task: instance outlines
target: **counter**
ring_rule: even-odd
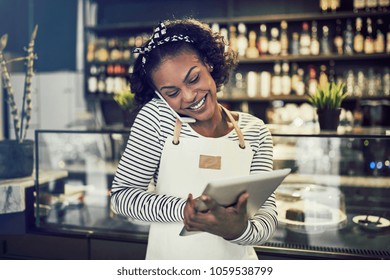
[[[341,132],[323,132],[298,134],[293,129],[286,133],[279,129],[273,133],[274,149],[274,168],[290,167],[293,171],[277,190],[279,217],[278,229],[268,242],[255,248],[260,258],[265,259],[390,259],[390,232],[386,222],[390,219],[390,136],[386,134],[387,129],[365,130],[345,133]],[[57,250],[30,256],[35,258],[140,259],[145,257],[149,225],[113,214],[110,207],[109,191],[116,166],[127,141],[128,131],[37,131],[37,173],[39,178],[44,171],[67,171],[67,176],[62,190],[49,183],[36,189],[40,206],[35,208],[36,227],[32,227],[22,243],[14,237],[7,236],[9,256],[17,257],[24,254],[20,243],[29,248],[35,244],[41,244],[40,249],[55,243]],[[290,185],[308,188],[319,188],[339,195],[329,198],[327,207],[332,211],[339,211],[344,215],[341,222],[329,227],[314,227],[305,220],[298,228],[290,225],[298,225],[301,221],[286,221],[286,214],[280,206],[281,201],[279,192]],[[320,208],[302,209],[314,224],[322,219],[320,211],[316,217],[309,217]],[[320,195],[317,202],[310,200],[308,205],[314,204],[323,208],[325,195]],[[62,244],[79,247],[78,257],[66,248],[62,248]],[[299,208],[304,201],[293,196],[293,208]],[[43,206],[49,211],[41,211]]]

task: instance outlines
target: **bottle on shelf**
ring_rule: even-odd
[[[361,12],[365,10],[366,6],[366,0],[354,0],[353,3],[353,11],[356,12]]]
[[[320,8],[322,13],[326,14],[330,10],[329,3],[331,1],[327,0],[320,0],[319,3]]]
[[[282,72],[281,85],[282,87],[281,91],[283,95],[290,95],[291,91],[291,79],[289,71],[289,65],[287,62],[283,62],[282,65]]]
[[[89,68],[89,76],[87,82],[87,89],[90,94],[95,94],[97,91],[97,87],[98,81],[97,77],[98,73],[98,67],[95,65],[91,65]]]
[[[385,39],[383,31],[383,20],[380,18],[377,19],[376,30],[376,37],[374,43],[375,54],[376,53],[383,53],[385,50]]]
[[[389,55],[390,51],[390,23],[387,29],[386,40],[386,51]]]
[[[387,11],[390,5],[390,0],[378,0],[378,7],[379,11]]]
[[[238,51],[237,34],[237,29],[235,25],[230,25],[229,28],[229,43],[232,50],[237,52]]]
[[[352,69],[349,69],[346,73],[346,78],[345,76],[346,84],[346,91],[349,96],[353,96],[354,94],[355,80],[354,73]]]
[[[335,50],[338,55],[342,55],[343,53],[343,44],[344,42],[343,37],[341,24],[341,20],[337,18],[336,23],[336,27],[334,39],[333,38],[334,48]]]
[[[383,71],[383,76],[382,80],[383,88],[383,96],[390,96],[390,69],[389,67],[385,67]]]
[[[376,95],[377,91],[376,84],[375,73],[373,67],[369,67],[367,74],[367,95],[371,97]]]
[[[373,34],[372,21],[370,17],[369,16],[366,20],[366,24],[367,30],[366,35],[364,41],[364,53],[369,54],[375,53],[374,52],[374,41]]]
[[[244,95],[246,86],[244,81],[243,76],[241,72],[236,72],[234,76],[234,87],[232,93],[232,97],[243,97]]]
[[[304,70],[302,68],[298,68],[297,72],[298,76],[296,84],[296,95],[299,96],[303,96],[305,93],[305,89],[304,74]]]
[[[249,38],[248,47],[246,50],[246,57],[251,58],[255,58],[259,57],[259,52],[256,46],[256,32],[252,30],[252,31],[249,32]]]
[[[268,46],[269,44],[267,34],[267,27],[265,24],[261,24],[259,28],[260,30],[260,32],[257,45],[260,55],[266,55],[268,52]]]
[[[337,11],[340,7],[340,0],[328,0],[330,8],[330,9],[333,13],[337,12]]]
[[[299,34],[298,32],[294,32],[293,31],[292,36],[291,51],[289,52],[293,55],[299,55]]]
[[[244,57],[246,53],[246,49],[248,48],[248,44],[247,31],[246,25],[243,23],[239,23],[238,26],[237,46],[238,55],[242,57]]]
[[[267,71],[262,71],[260,74],[260,95],[261,97],[268,98],[271,94],[271,73]]]
[[[365,8],[367,12],[375,12],[377,10],[378,6],[378,0],[366,0],[365,4]]]
[[[327,55],[331,54],[331,50],[329,38],[329,27],[326,25],[325,24],[322,28],[321,48],[321,53],[325,55]]]
[[[282,91],[281,71],[281,66],[279,62],[276,62],[274,65],[274,72],[272,76],[271,85],[271,91],[272,95],[277,96],[281,95]]]
[[[322,64],[320,67],[319,82],[320,87],[325,88],[329,81],[328,76],[328,75],[326,71],[327,69],[326,65]]]
[[[288,26],[287,21],[283,20],[281,23],[281,33],[280,37],[281,53],[282,56],[288,55],[288,46],[289,48],[288,39],[288,34],[287,30]]]
[[[252,98],[256,96],[258,91],[257,86],[259,83],[257,79],[258,79],[258,75],[257,73],[253,71],[249,71],[247,74],[247,96],[250,98]]]
[[[311,31],[311,38],[310,51],[311,55],[319,55],[320,53],[320,44],[318,40],[317,29],[317,22],[315,21],[312,22]]]
[[[271,31],[271,39],[269,43],[269,54],[274,55],[279,55],[281,51],[281,44],[279,38],[279,29],[276,27],[272,27],[270,33]]]
[[[303,22],[302,25],[302,30],[300,35],[299,46],[299,54],[304,55],[309,55],[310,53],[310,44],[311,40],[309,32],[309,25],[307,22]]]
[[[355,24],[355,29],[354,42],[353,44],[354,48],[354,52],[359,54],[364,52],[364,37],[362,33],[362,18],[357,16]]]
[[[366,77],[363,71],[364,70],[359,69],[356,76],[355,94],[355,96],[360,97],[364,96],[365,95],[366,87]]]
[[[309,75],[308,84],[308,93],[311,95],[315,94],[317,89],[318,83],[316,75],[316,71],[314,67],[315,66],[310,65],[308,71]]]
[[[298,71],[298,64],[294,62],[291,66],[291,94],[296,95],[297,95],[297,85],[299,80]]]
[[[346,30],[344,30],[343,38],[344,40],[344,54],[348,55],[352,55],[354,51],[353,52],[354,37],[351,19],[347,19],[346,26]]]

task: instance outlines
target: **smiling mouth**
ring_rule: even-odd
[[[206,100],[207,94],[203,97],[203,98],[196,103],[189,107],[187,108],[194,111],[198,110],[204,105]]]

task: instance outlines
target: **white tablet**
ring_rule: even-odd
[[[290,168],[268,171],[249,175],[231,178],[217,180],[208,183],[203,193],[210,196],[219,204],[225,206],[229,206],[234,204],[239,196],[245,191],[249,193],[247,204],[247,212],[249,217],[252,217],[257,210],[261,207],[268,198],[276,189],[280,185],[287,175],[291,172]],[[199,211],[206,211],[207,209],[206,205],[199,199],[196,206]],[[182,236],[189,235],[193,232],[188,232],[183,228],[180,234]]]

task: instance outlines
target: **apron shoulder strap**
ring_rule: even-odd
[[[230,111],[221,105],[220,105],[223,110],[226,114],[231,122],[232,122],[234,128],[238,136],[239,140],[239,147],[243,149],[245,149],[245,142],[244,137],[241,130],[238,125],[236,121],[233,117]],[[182,124],[180,120],[178,119],[176,119],[176,124],[174,129],[173,140],[173,144],[178,145],[180,141],[179,142],[180,133],[182,126]]]

